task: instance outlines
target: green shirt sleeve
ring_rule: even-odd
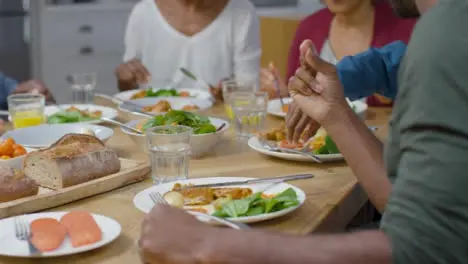
[[[399,78],[399,93],[393,115],[392,137],[396,139],[389,148],[398,153],[394,168],[387,168],[396,174],[393,190],[383,217],[381,227],[391,241],[393,264],[449,264],[468,263],[468,29],[468,0],[447,0],[441,2],[421,18],[414,32],[401,68]]]

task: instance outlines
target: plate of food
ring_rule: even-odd
[[[284,105],[281,104],[281,100],[279,99],[275,99],[271,100],[268,102],[267,111],[269,114],[280,117],[286,117],[287,111],[288,113],[289,105],[293,102],[292,98],[283,98],[283,101]],[[360,117],[364,119],[365,117],[365,113],[367,112],[368,106],[364,101],[360,100],[355,100],[357,101],[350,102],[348,101],[354,110]]]
[[[209,91],[198,89],[162,89],[149,88],[145,89],[140,89],[127,91],[116,94],[113,98],[115,103],[119,104],[126,101],[131,100],[135,100],[145,98],[170,97],[185,97],[212,100],[212,97]]]
[[[89,104],[64,104],[66,105],[49,106],[45,107],[44,111],[47,118],[47,123],[50,124],[80,123],[87,123],[91,124],[96,123],[101,123],[100,118],[102,117],[110,119],[113,119],[118,116],[117,110],[107,107]]]
[[[81,211],[73,211],[69,212],[64,212],[42,213],[32,214],[0,220],[0,255],[4,256],[30,258],[44,258],[70,255],[88,251],[102,247],[117,239],[121,232],[121,227],[119,223],[112,219],[101,215],[93,214]],[[30,254],[28,242],[20,240],[16,237],[15,227],[20,224],[29,228],[32,235],[31,241],[34,246],[41,253],[32,255]]]
[[[208,109],[212,107],[213,103],[212,101],[204,99],[190,98],[164,97],[160,97],[158,98],[151,98],[137,99],[132,101],[128,101],[124,103],[119,106],[119,110],[130,112],[141,112],[146,113],[151,115],[155,115],[168,112],[172,110],[180,110],[192,112],[195,112]]]
[[[176,207],[181,207],[190,212],[195,212],[208,214],[227,219],[231,221],[243,223],[251,223],[263,221],[283,216],[292,212],[304,204],[306,197],[305,193],[300,189],[292,185],[285,183],[268,183],[234,186],[219,188],[195,188],[181,189],[181,187],[202,184],[207,184],[251,180],[255,178],[229,177],[215,177],[213,178],[203,178],[191,179],[156,185],[149,188],[137,194],[134,199],[134,205],[140,210],[145,213],[150,212],[154,204],[150,197],[150,193],[160,193],[169,204]]]
[[[190,112],[176,110],[172,110],[165,114],[159,115],[152,118],[143,120],[133,120],[127,123],[126,125],[137,129],[144,133],[147,128],[172,124],[188,126],[194,130],[191,140],[191,153],[192,157],[199,157],[207,153],[213,149],[220,140],[221,136],[229,129],[229,122],[220,118],[208,117]],[[144,151],[147,145],[145,134],[138,134],[125,128],[121,128],[123,132],[131,137],[135,144],[140,146]]]
[[[64,136],[70,134],[86,134],[95,136],[104,143],[108,141],[112,136],[114,132],[113,129],[106,127],[97,125],[77,123],[72,124],[46,124],[35,126],[12,130],[4,134],[0,139],[5,140],[11,137],[16,143],[29,148],[43,148],[48,147]]]
[[[335,144],[323,128],[319,129],[315,136],[306,141],[307,142],[302,141],[296,144],[289,143],[286,139],[286,127],[283,125],[278,128],[260,134],[256,137],[250,138],[248,142],[249,147],[258,152],[266,155],[282,159],[294,161],[315,162],[315,161],[312,157],[305,155],[270,150],[269,148],[264,146],[263,142],[266,141],[276,145],[280,148],[304,150],[304,148],[312,154],[313,154],[323,162],[338,161],[345,159]]]

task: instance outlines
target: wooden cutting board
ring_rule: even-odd
[[[39,188],[39,195],[24,198],[4,203],[0,203],[0,219],[13,216],[35,212],[58,206],[92,196],[113,190],[128,185],[145,180],[149,176],[150,168],[146,162],[125,159],[121,159],[121,168],[120,172],[101,178],[81,184],[58,190],[53,190],[45,188]]]

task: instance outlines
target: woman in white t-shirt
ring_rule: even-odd
[[[125,39],[125,47],[124,63],[117,67],[116,72],[120,91],[134,89],[142,85],[158,88],[188,88],[196,86],[195,82],[181,73],[180,68],[186,68],[200,78],[212,85],[217,86],[221,80],[235,76],[257,76],[259,72],[261,50],[260,46],[259,21],[255,12],[255,8],[249,0],[141,0],[134,8],[129,18]],[[212,88],[212,93],[219,97],[219,89]]]

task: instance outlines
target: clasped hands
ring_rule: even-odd
[[[289,108],[286,118],[287,135],[289,141],[296,142],[301,139],[306,140],[315,134],[320,127],[327,129],[328,126],[335,124],[341,120],[343,115],[350,107],[347,102],[344,95],[344,91],[335,66],[323,60],[319,57],[313,43],[309,40],[305,40],[300,47],[300,59],[301,65],[296,71],[295,76],[291,77],[289,81],[288,88],[293,101]]]

